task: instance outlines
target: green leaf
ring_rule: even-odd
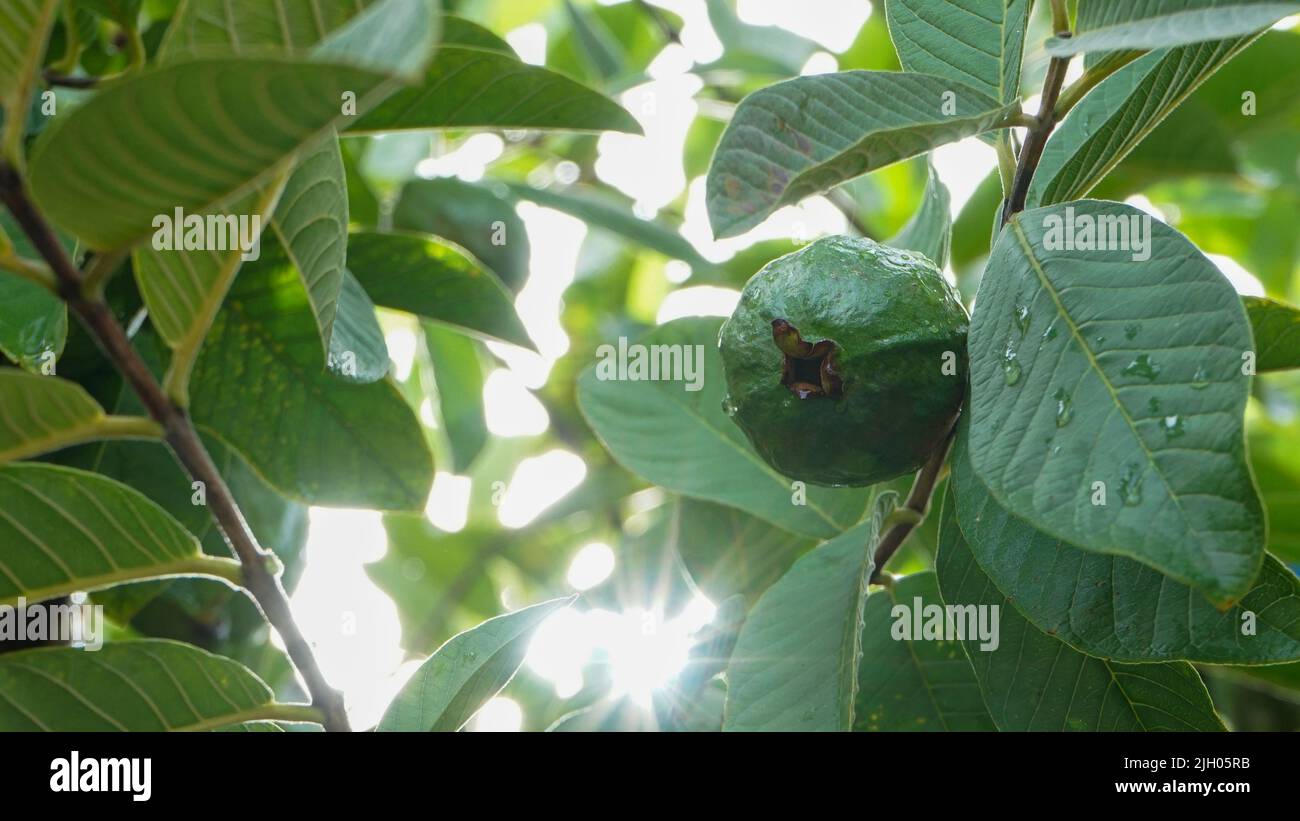
[[[585,61],[595,70],[596,76],[608,80],[622,74],[626,69],[626,57],[614,36],[595,15],[587,9],[578,9],[571,0],[564,0],[565,12]]]
[[[621,105],[563,75],[526,63],[498,51],[459,46],[441,47],[419,84],[395,94],[349,127],[349,134],[442,128],[551,129],[570,131],[610,131],[641,134],[641,126]]]
[[[218,316],[193,373],[191,410],[194,420],[240,452],[270,484],[288,496],[314,504],[389,509],[423,509],[432,483],[433,467],[420,424],[395,387],[388,380],[364,385],[346,384],[327,373],[311,308],[293,267],[271,242],[265,242],[261,259],[247,264]]]
[[[794,78],[754,92],[740,103],[719,144],[707,181],[708,214],[716,237],[736,236],[754,227],[779,208],[822,192],[869,172],[945,144],[998,127],[1008,111],[1001,104],[977,90],[928,74],[854,71]],[[954,114],[944,113],[949,103]]]
[[[511,295],[496,277],[457,247],[428,236],[363,232],[352,234],[349,246],[349,264],[352,272],[373,301],[381,307],[410,312],[426,319],[484,339],[497,340],[532,349],[533,345],[514,308]]]
[[[997,647],[981,651],[979,638],[964,643],[993,721],[1004,731],[1223,731],[1223,726],[1196,671],[1184,661],[1130,665],[1084,655],[1057,638],[1039,631],[1017,610],[1017,604],[1002,594],[975,563],[961,536],[950,499],[944,503],[940,550],[936,565],[942,597],[948,607],[997,607]]]
[[[895,237],[888,241],[889,245],[918,252],[930,259],[941,269],[947,265],[952,239],[952,224],[949,193],[932,166],[928,168],[927,184],[921,206],[909,221]]]
[[[0,657],[0,732],[173,731],[209,730],[249,721],[285,719],[289,705],[275,705],[271,689],[243,665],[188,645],[158,639],[107,643],[98,653],[63,647],[23,651]]]
[[[1018,214],[1001,233],[987,266],[969,336],[971,379],[971,445],[974,468],[999,504],[1039,529],[1087,550],[1133,558],[1201,591],[1224,607],[1249,591],[1264,557],[1264,517],[1246,459],[1242,419],[1251,381],[1242,371],[1243,354],[1253,347],[1241,299],[1217,268],[1178,232],[1124,204],[1082,201]],[[1130,238],[1115,245],[1137,249],[1138,237],[1145,235],[1145,254],[1134,250],[1065,250],[1066,232],[1084,230],[1090,222],[1116,242],[1121,221]]]
[[[102,407],[77,383],[50,376],[41,376],[10,368],[0,368],[0,463],[28,458],[97,439],[160,437],[160,429],[150,421],[106,415]]]
[[[681,496],[676,502],[672,521],[676,550],[696,586],[713,601],[720,602],[741,594],[752,603],[787,571],[797,558],[813,546],[815,540],[794,535],[737,509]]]
[[[155,218],[181,208],[188,216],[213,211],[269,180],[293,153],[316,142],[343,118],[341,102],[345,93],[356,93],[360,111],[390,90],[387,75],[346,65],[321,62],[309,63],[270,59],[217,59],[178,63],[152,69],[109,86],[55,122],[39,139],[30,160],[32,192],[38,203],[54,221],[96,249],[126,248],[154,232]],[[115,134],[113,142],[102,141],[105,133]]]
[[[577,187],[564,190],[542,189],[520,184],[511,184],[508,189],[516,198],[530,201],[538,205],[563,212],[582,220],[590,227],[603,229],[672,259],[684,261],[697,271],[707,271],[716,267],[701,255],[676,227],[659,220],[642,219],[633,213],[631,201],[606,192],[584,187]]]
[[[435,652],[416,672],[387,709],[377,728],[381,731],[430,732],[459,730],[490,699],[508,683],[522,663],[532,634],[547,617],[571,604],[576,596],[549,601],[494,618],[452,638]]]
[[[861,623],[869,580],[874,569],[872,555],[881,526],[897,504],[897,494],[890,492],[876,498],[872,517],[802,556],[780,580],[765,592],[743,625],[727,670],[728,688],[723,725],[723,731],[847,731],[854,727],[859,665],[862,658]]]
[[[367,384],[381,380],[389,373],[390,358],[383,332],[376,317],[376,307],[355,276],[345,270],[339,295],[336,319],[331,333],[328,363],[330,372],[346,381]]]
[[[736,507],[794,533],[819,538],[832,538],[861,519],[870,490],[825,488],[800,484],[806,499],[791,480],[778,473],[759,457],[740,430],[724,413],[725,381],[717,341],[721,318],[685,318],[662,325],[633,343],[645,346],[646,357],[655,345],[679,346],[682,361],[700,365],[695,381],[618,380],[610,371],[617,362],[617,339],[595,352],[598,361],[578,378],[578,404],[589,425],[618,462],[647,481],[692,497]],[[686,390],[697,383],[700,390]]]
[[[742,71],[790,76],[796,75],[807,62],[820,48],[818,44],[778,26],[767,25],[763,26],[749,24],[740,19],[733,7],[731,0],[707,0],[707,8],[710,24],[724,47],[723,56],[704,70],[738,69]]]
[[[949,500],[973,560],[999,589],[1014,600],[1019,611],[1039,629],[1090,655],[1128,662],[1184,660],[1216,664],[1256,664],[1300,660],[1300,580],[1272,556],[1266,556],[1262,570],[1251,590],[1235,605],[1222,613],[1197,591],[1129,558],[1088,552],[1043,533],[1000,507],[972,470],[965,429],[960,434],[953,454],[953,490]],[[1245,632],[1249,620],[1254,632]]]
[[[480,343],[452,330],[429,323],[424,326],[426,345],[432,360],[441,422],[452,454],[452,471],[457,474],[466,473],[488,441],[483,392],[486,379],[484,356]]]
[[[487,28],[464,18],[453,15],[444,15],[442,22],[442,46],[461,46],[499,52],[511,57],[518,57],[511,46],[502,38]]]
[[[1080,5],[1076,28],[1071,38],[1052,37],[1047,42],[1047,53],[1059,57],[1094,51],[1129,49],[1156,49],[1244,35],[1265,29],[1282,18],[1300,11],[1300,3],[1271,0],[1154,0],[1136,3],[1125,0],[1091,1]]]
[[[1028,0],[966,0],[962,2],[935,3],[922,0],[886,0],[885,9],[890,34],[904,68],[908,71],[946,77],[980,91],[984,95],[1007,104],[1019,101],[1020,72],[1029,4]]]
[[[512,292],[522,289],[528,277],[531,247],[526,227],[515,211],[515,205],[500,188],[464,182],[453,177],[429,180],[413,180],[404,185],[393,213],[393,228],[440,236],[462,247],[494,272]]]
[[[337,61],[417,80],[427,63],[439,33],[442,17],[434,0],[281,0],[269,4],[262,0],[185,0],[171,22],[159,56],[160,63],[240,54],[252,57],[273,55],[302,57],[313,54],[327,62]]]
[[[910,622],[916,609],[943,605],[934,573],[911,574],[867,597],[863,614],[859,684],[853,728],[855,732],[894,731],[990,731],[996,729],[983,700],[975,674],[962,646],[957,641],[927,640],[910,633],[901,638],[896,628],[902,618]]]
[[[268,229],[274,233],[281,247],[286,250],[306,288],[320,334],[324,351],[333,348],[334,321],[339,306],[347,255],[347,235],[349,222],[346,178],[338,137],[331,133],[316,146],[305,149],[284,187]]]
[[[1047,205],[1083,197],[1097,185],[1153,130],[1212,73],[1252,42],[1248,37],[1199,44],[1151,53],[1125,66],[1092,90],[1073,108],[1048,141],[1026,198],[1029,206]]]
[[[133,254],[133,266],[137,285],[154,327],[170,348],[183,353],[175,359],[182,368],[192,362],[193,354],[201,345],[243,261],[243,254],[237,242],[226,250],[188,250],[174,247],[170,250],[160,250],[147,244],[139,246]],[[281,185],[271,184],[266,190],[253,192],[228,207],[227,213],[237,219],[245,219],[250,230],[245,236],[253,239],[253,220],[264,220],[272,208],[281,189]]]
[[[36,84],[48,38],[55,19],[59,0],[8,0],[0,11],[0,103],[4,108],[7,119],[11,118],[25,124],[28,101]]]
[[[1300,466],[1294,456],[1300,446],[1300,420],[1293,419],[1284,425],[1256,416],[1250,427],[1248,441],[1252,467],[1268,517],[1268,549],[1275,555],[1293,565],[1300,565]]]
[[[1256,370],[1262,372],[1295,369],[1300,367],[1300,309],[1279,301],[1260,297],[1245,297],[1244,299],[1255,342]]]
[[[154,503],[128,487],[94,474],[44,464],[14,464],[0,467],[0,484],[7,502],[0,512],[0,541],[6,548],[0,563],[0,606],[16,606],[20,598],[37,601],[147,578],[200,575],[221,578],[237,585],[241,576],[237,561],[203,556],[196,538]]]
[[[0,271],[0,353],[16,364],[29,371],[39,372],[49,353],[56,359],[62,354],[66,340],[68,327],[66,304],[52,293],[28,280]]]

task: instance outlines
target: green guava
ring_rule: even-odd
[[[745,286],[736,310],[719,332],[728,391],[725,408],[769,465],[789,477],[821,485],[861,486],[891,479],[919,468],[949,433],[961,406],[965,380],[968,316],[958,296],[934,264],[921,255],[857,238],[838,236],[820,239],[763,267]]]

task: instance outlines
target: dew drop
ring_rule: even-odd
[[[1012,386],[1018,383],[1022,374],[1022,368],[1018,360],[1017,352],[1013,342],[1009,341],[1008,342],[1003,359],[1003,369],[1005,381],[1008,386]]]
[[[1136,376],[1153,382],[1160,373],[1160,367],[1153,363],[1148,354],[1141,354],[1123,369],[1122,373],[1126,376]]]
[[[1056,426],[1061,429],[1070,423],[1073,413],[1071,399],[1065,390],[1062,387],[1055,392],[1054,397],[1057,403],[1056,416]]]
[[[1126,339],[1130,341],[1136,338],[1140,330],[1140,324],[1136,323],[1132,323],[1127,325],[1126,324],[1124,331]]]
[[[1172,439],[1179,438],[1185,434],[1183,419],[1176,415],[1163,417],[1162,426],[1167,438]]]
[[[1161,404],[1158,398],[1150,397],[1148,403],[1149,410],[1153,414],[1159,414],[1161,409]]]
[[[1125,506],[1134,507],[1140,505],[1142,500],[1141,491],[1142,478],[1140,468],[1137,463],[1130,463],[1126,468],[1119,484],[1119,493]]]
[[[1053,320],[1044,331],[1041,337],[1043,341],[1050,341],[1056,338],[1058,334],[1055,323]]]
[[[724,414],[729,417],[734,417],[738,411],[729,396],[721,402],[721,407]]]
[[[1017,326],[1022,337],[1027,333],[1030,323],[1030,312],[1028,306],[1023,305],[1015,306],[1014,313]]]
[[[1203,390],[1209,386],[1209,381],[1208,374],[1203,364],[1195,372],[1192,379],[1191,388],[1195,390]]]

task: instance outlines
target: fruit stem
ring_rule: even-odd
[[[931,498],[940,477],[955,436],[956,426],[955,421],[952,429],[918,472],[905,503],[897,512],[906,511],[903,516],[891,516],[874,552],[874,569],[871,584],[888,584],[890,577],[883,568],[909,536],[924,520],[929,510]]]

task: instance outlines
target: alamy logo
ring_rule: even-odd
[[[1043,247],[1049,251],[1082,251],[1115,250],[1130,251],[1132,261],[1147,261],[1151,254],[1151,216],[1147,214],[1076,214],[1074,206],[1066,206],[1064,215],[1053,213],[1043,218]]]
[[[260,240],[262,229],[261,215],[210,214],[206,215],[186,214],[182,208],[177,207],[172,214],[158,214],[151,224],[155,230],[151,246],[158,251],[240,251],[243,261],[256,261],[260,256]]]
[[[670,381],[685,382],[684,389],[689,392],[696,392],[702,389],[704,377],[704,345],[657,344],[651,345],[629,344],[626,337],[620,337],[617,346],[605,344],[597,348],[596,376],[601,381]]]
[[[891,629],[891,637],[898,641],[959,641],[980,640],[979,650],[989,652],[996,651],[1000,643],[999,618],[999,605],[924,605],[921,597],[915,597],[912,605],[898,603],[890,610],[894,623]]]
[[[72,750],[68,758],[55,758],[51,763],[50,791],[55,792],[123,792],[132,794],[132,800],[138,802],[148,801],[151,796],[151,758],[125,758],[81,758],[78,750]]]
[[[87,650],[96,651],[102,648],[104,636],[104,618],[102,605],[78,604],[47,604],[28,606],[25,597],[19,597],[16,605],[0,605],[0,641],[41,642],[61,642],[81,646]]]

